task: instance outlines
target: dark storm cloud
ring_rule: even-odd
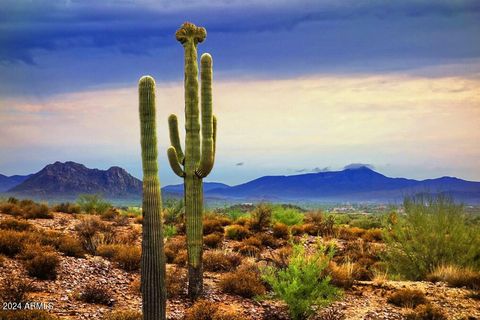
[[[51,86],[42,88],[41,92],[58,91],[72,91],[94,84],[124,83],[137,76],[138,70],[159,72],[164,80],[179,80],[183,73],[177,71],[181,62],[169,63],[181,54],[181,49],[174,39],[173,33],[183,21],[188,20],[207,27],[209,36],[199,50],[208,50],[214,54],[217,73],[221,76],[255,75],[270,78],[286,77],[321,72],[349,73],[354,72],[380,72],[421,67],[478,58],[480,54],[480,44],[477,40],[480,33],[480,2],[476,1],[343,1],[297,1],[293,3],[277,1],[241,2],[234,1],[200,2],[160,2],[107,1],[99,4],[93,1],[23,1],[6,1],[0,6],[0,83],[8,82],[5,91],[14,92],[24,88],[24,75],[28,75],[42,87],[41,79],[49,78]]]

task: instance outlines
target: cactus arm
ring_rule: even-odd
[[[170,165],[172,169],[176,175],[183,178],[185,175],[185,173],[182,168],[178,160],[178,156],[176,150],[173,146],[170,146],[167,151],[168,158]]]
[[[178,123],[177,118],[175,114],[171,114],[168,119],[169,129],[169,136],[170,138],[171,146],[175,148],[177,158],[179,163],[182,164],[184,163],[184,156],[181,145],[179,136]]]
[[[153,78],[146,76],[140,79],[139,84],[139,107],[141,139],[141,145],[143,176],[143,194],[142,199],[143,219],[141,269],[141,281],[142,303],[143,319],[148,320],[166,320],[166,297],[165,274],[166,270],[163,240],[163,230],[161,213],[162,211],[162,205],[160,189],[160,183],[158,178],[157,145],[155,117],[155,83]]]
[[[201,178],[205,177],[209,174],[213,167],[214,161],[213,115],[212,112],[212,79],[213,75],[212,68],[212,59],[209,53],[204,53],[201,58],[201,102],[202,124],[201,130],[202,132],[202,150],[200,163],[196,171],[197,176]]]

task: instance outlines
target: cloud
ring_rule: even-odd
[[[238,166],[243,166],[244,164],[244,162],[239,162],[234,165]]]
[[[139,74],[157,72],[160,76],[159,81],[181,80],[182,74],[182,50],[172,35],[186,17],[208,28],[207,41],[199,47],[200,51],[211,51],[215,59],[216,76],[231,78],[255,76],[264,79],[296,77],[308,74],[326,73],[379,72],[398,70],[410,70],[424,67],[466,62],[480,58],[480,43],[475,40],[479,37],[480,3],[472,0],[454,1],[343,1],[261,1],[257,2],[231,1],[198,2],[150,1],[135,2],[127,1],[26,1],[3,1],[0,16],[0,94],[26,94],[32,90],[37,94],[68,92],[99,86],[126,85],[137,79]],[[478,66],[464,71],[472,73],[480,71]]]
[[[479,123],[480,115],[478,90],[480,79],[455,77],[431,78],[399,74],[371,75],[330,76],[320,75],[282,80],[216,80],[214,88],[214,112],[218,118],[218,135],[215,167],[208,180],[236,184],[265,175],[289,173],[285,168],[305,168],[309,172],[315,172],[327,165],[334,167],[360,159],[362,163],[372,164],[382,172],[414,178],[427,178],[448,175],[480,181],[480,152],[476,143],[480,140]],[[140,177],[138,105],[137,87],[133,84],[127,87],[107,88],[42,97],[7,98],[0,100],[0,172],[8,175],[24,173],[56,160],[74,160],[92,167],[107,168],[112,165],[120,165]],[[184,125],[183,103],[184,93],[182,82],[157,82],[157,119],[161,182],[165,184],[178,182],[169,169],[166,153],[169,142],[166,120],[171,112],[178,115],[180,128]],[[182,129],[180,133],[183,142],[184,133]]]
[[[312,172],[318,173],[321,172],[326,172],[331,171],[330,167],[318,168],[320,167],[316,167],[312,169]]]
[[[360,163],[353,163],[351,164],[347,165],[343,168],[344,170],[351,169],[356,169],[364,167],[374,170],[374,166],[370,164]]]

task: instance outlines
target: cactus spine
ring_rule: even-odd
[[[155,83],[153,77],[145,76],[139,80],[139,107],[141,135],[141,143],[143,178],[143,221],[142,244],[141,271],[141,283],[143,318],[145,320],[153,320],[166,319],[165,257],[164,252],[162,216],[161,218],[162,205],[159,180],[158,175],[157,152],[157,145],[155,117],[156,112],[155,107]]]
[[[170,139],[171,145],[167,151],[170,164],[175,174],[184,179],[184,190],[186,217],[189,282],[188,292],[190,297],[195,298],[202,294],[203,290],[202,260],[203,232],[202,218],[203,214],[203,190],[202,179],[208,175],[213,168],[215,153],[216,127],[216,119],[212,112],[212,57],[208,54],[203,54],[201,58],[201,124],[200,128],[198,81],[197,44],[203,41],[206,37],[206,30],[186,21],[176,33],[176,39],[183,45],[185,54],[185,113],[186,123],[185,154],[182,150],[179,138],[177,117],[172,114],[169,118]]]

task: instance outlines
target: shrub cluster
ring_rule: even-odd
[[[135,271],[140,269],[141,255],[141,249],[137,246],[133,245],[119,244],[105,244],[98,247],[96,253],[100,256],[110,259],[114,262],[118,264],[119,267],[127,271]]]
[[[237,270],[227,273],[221,277],[219,284],[223,292],[227,293],[234,294],[241,296],[245,298],[251,298],[260,295],[265,294],[266,290],[264,285],[261,280],[260,273],[259,269],[254,265],[250,265],[246,264],[240,266]]]
[[[11,215],[28,219],[52,219],[53,215],[50,210],[47,204],[37,203],[32,200],[19,200],[15,198],[10,198],[5,202],[0,205],[0,212]]]
[[[480,266],[480,230],[478,226],[469,223],[462,206],[454,203],[451,199],[440,196],[434,197],[418,196],[411,198],[407,198],[404,203],[405,215],[396,219],[390,225],[391,230],[386,235],[385,239],[388,249],[383,257],[389,265],[390,269],[406,278],[413,280],[425,279],[426,275],[434,271],[434,269],[442,265],[455,265],[463,267],[471,267],[478,270]]]
[[[67,202],[63,202],[58,204],[53,207],[53,211],[58,212],[72,214],[77,214],[81,212],[81,209],[79,205],[74,203]]]
[[[241,256],[235,253],[218,250],[210,250],[205,252],[204,251],[203,260],[203,264],[204,270],[214,272],[230,271],[236,268],[240,264],[242,260]]]
[[[237,240],[242,240],[246,238],[246,237],[250,235],[250,232],[248,228],[244,226],[236,224],[228,226],[225,229],[225,235],[228,239]]]
[[[100,195],[94,194],[83,194],[78,197],[77,203],[80,208],[82,212],[89,214],[97,214],[101,215],[111,208],[113,208],[111,204],[103,199]]]
[[[293,244],[292,253],[289,259],[288,264],[285,268],[278,268],[274,266],[270,266],[264,269],[263,274],[263,278],[271,287],[275,295],[285,301],[288,306],[290,314],[294,320],[303,319],[312,313],[311,305],[316,304],[327,304],[339,294],[339,290],[330,284],[330,276],[325,276],[325,271],[334,253],[332,248],[325,248],[319,247],[314,254],[307,254],[303,243]]]
[[[397,306],[402,307],[414,308],[420,305],[428,303],[428,301],[423,292],[419,290],[405,288],[407,289],[402,289],[398,290],[392,294],[388,297],[387,302]]]
[[[87,303],[107,305],[109,306],[113,305],[114,301],[113,296],[110,290],[107,286],[94,282],[90,282],[81,290],[77,298],[82,301]]]
[[[191,307],[187,309],[185,315],[184,320],[248,320],[248,318],[245,318],[241,313],[230,307],[224,305],[220,305],[216,302],[212,302],[205,300],[198,300]]]

